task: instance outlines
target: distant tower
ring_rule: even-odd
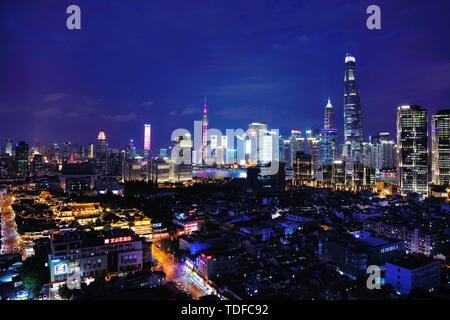
[[[20,174],[24,174],[25,176],[28,172],[28,167],[29,149],[29,145],[23,141],[20,141],[18,145],[16,147],[15,159],[17,164],[17,172]]]
[[[207,114],[207,105],[206,98],[205,96],[204,108],[203,112],[202,127],[202,150],[204,150],[206,148],[207,144],[207,129],[208,125]]]
[[[6,142],[5,149],[5,154],[7,154],[12,157],[13,155],[13,141],[12,139],[8,139]]]
[[[347,54],[345,58],[345,72],[344,107],[344,132],[345,142],[350,148],[349,153],[351,157],[350,162],[361,163],[361,151],[363,139],[363,128],[361,107],[359,94],[355,76],[355,63],[356,59],[351,54]]]
[[[330,98],[328,98],[328,102],[325,108],[324,121],[324,128],[320,131],[319,154],[319,160],[320,164],[325,165],[330,165],[334,163],[337,159],[338,150],[337,137],[337,130],[335,127],[334,112],[333,107],[331,104]]]
[[[144,137],[144,151],[148,151],[150,150],[151,142],[151,125],[149,124],[145,124]]]
[[[134,140],[132,139],[131,138],[129,142],[125,147],[125,155],[126,159],[134,159],[136,155],[136,148],[134,144]]]
[[[97,166],[101,172],[102,173],[106,173],[106,166],[107,150],[106,135],[104,131],[100,130],[97,138],[96,145],[95,153],[96,161]]]
[[[325,109],[324,125],[324,129],[335,129],[335,125],[334,116],[333,106],[331,105],[330,98],[328,98],[328,102]]]

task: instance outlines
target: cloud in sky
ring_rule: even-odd
[[[149,100],[142,102],[138,105],[141,106],[150,106],[154,104],[155,102],[155,100]]]
[[[50,93],[52,94],[48,94],[44,97],[44,101],[48,102],[57,101],[58,101],[68,96],[68,94],[62,93]]]
[[[137,120],[137,117],[136,113],[133,112],[128,114],[123,114],[111,115],[107,116],[107,119],[110,119],[120,123],[132,122]]]
[[[55,118],[60,117],[63,115],[63,111],[62,108],[58,107],[48,107],[50,108],[46,108],[35,111],[34,114],[36,117],[43,118]]]

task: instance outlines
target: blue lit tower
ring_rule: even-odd
[[[324,125],[324,129],[335,129],[334,113],[332,104],[331,103],[330,98],[328,98],[328,102],[325,108]]]
[[[328,102],[325,108],[324,124],[324,128],[320,130],[320,142],[319,144],[320,152],[319,156],[320,160],[320,164],[324,165],[333,164],[334,161],[338,159],[337,129],[335,128],[334,115],[333,107],[331,103],[330,98],[328,98]]]
[[[348,53],[345,58],[345,65],[344,108],[344,133],[345,143],[350,145],[351,151],[351,161],[355,163],[361,163],[361,148],[363,140],[363,131],[362,116],[359,93],[355,78],[355,57]]]

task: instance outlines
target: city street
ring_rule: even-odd
[[[153,256],[157,259],[160,264],[158,267],[162,267],[162,270],[165,272],[167,281],[173,281],[180,289],[184,288],[190,295],[191,293],[192,298],[197,299],[202,296],[209,294],[193,281],[192,277],[185,273],[183,269],[183,265],[180,265],[175,263],[171,254],[163,252],[162,250],[158,249],[156,245],[152,244],[152,250]]]
[[[2,237],[1,248],[1,253],[3,254],[14,253],[18,252],[19,246],[19,240],[18,235],[16,231],[15,220],[15,215],[11,207],[12,201],[9,197],[3,197],[0,201],[1,221],[1,233]]]

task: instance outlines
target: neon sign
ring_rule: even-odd
[[[111,244],[125,242],[130,241],[132,240],[131,236],[126,236],[128,237],[122,237],[107,239],[104,240],[104,244]]]
[[[190,222],[192,223],[188,223],[184,225],[184,230],[185,228],[186,233],[191,233],[191,232],[199,230],[198,225],[198,223],[196,222]]]
[[[67,272],[67,264],[57,264],[59,265],[55,265],[55,275],[64,274],[68,273]]]

